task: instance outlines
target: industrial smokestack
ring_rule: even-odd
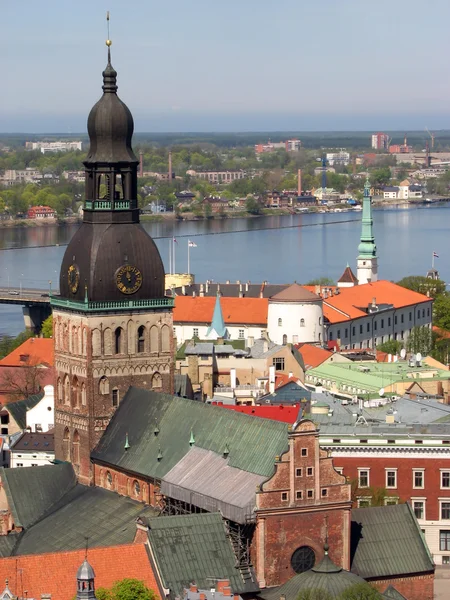
[[[172,179],[172,153],[173,152],[169,151],[168,160],[168,178],[170,182]]]
[[[298,169],[298,196],[301,196],[302,188],[302,178],[301,169]]]
[[[139,157],[140,166],[139,171],[139,176],[142,177],[143,177],[143,152],[141,151],[140,150]]]

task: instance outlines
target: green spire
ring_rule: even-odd
[[[220,296],[218,292],[216,299],[212,322],[207,331],[206,337],[213,339],[218,338],[222,338],[226,337],[227,331],[224,320],[221,307]]]
[[[124,449],[127,451],[130,447],[128,436],[128,433],[126,433],[126,437],[125,442]]]
[[[364,188],[363,208],[362,215],[362,229],[359,247],[358,246],[359,258],[375,258],[377,253],[376,250],[375,239],[373,233],[373,222],[371,206],[370,185],[368,177],[367,177]]]
[[[230,452],[228,444],[226,442],[225,448],[223,453],[223,457],[226,458],[228,457]]]
[[[191,430],[190,438],[189,443],[191,447],[195,444],[195,439],[193,431]]]
[[[157,453],[157,457],[158,463],[161,459],[162,461],[163,456],[160,445],[159,447],[158,454]]]

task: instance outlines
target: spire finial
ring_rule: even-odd
[[[106,19],[107,21],[107,36],[106,45],[108,49],[108,62],[106,68],[103,72],[103,91],[107,93],[117,93],[117,85],[116,81],[117,75],[111,64],[111,49],[112,42],[110,38],[109,28],[109,24],[110,20],[109,11],[107,11]]]
[[[128,436],[128,431],[126,434],[124,449],[127,451],[130,447]]]
[[[87,536],[85,536],[85,560],[87,560],[88,550],[88,545],[89,537]]]
[[[110,48],[112,44],[112,42],[110,38],[110,14],[108,10],[106,14],[107,26],[107,34],[106,45],[108,48],[108,62],[110,62]]]

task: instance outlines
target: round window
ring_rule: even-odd
[[[314,551],[311,547],[307,546],[302,546],[295,550],[291,558],[291,565],[293,569],[296,573],[302,573],[310,569],[314,566],[316,557]]]

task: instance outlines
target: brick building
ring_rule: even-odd
[[[139,163],[131,147],[133,121],[130,111],[117,97],[116,73],[111,64],[108,49],[108,64],[103,74],[103,96],[91,111],[88,121],[90,148],[85,162],[86,198],[82,224],[66,249],[60,272],[60,295],[51,298],[54,321],[56,398],[55,451],[57,459],[71,460],[82,482],[91,483],[93,475],[90,460],[90,452],[97,443],[128,387],[133,384],[169,392],[173,391],[174,357],[172,318],[173,300],[165,297],[164,267],[155,243],[139,224],[139,210],[137,202],[137,167]]]

